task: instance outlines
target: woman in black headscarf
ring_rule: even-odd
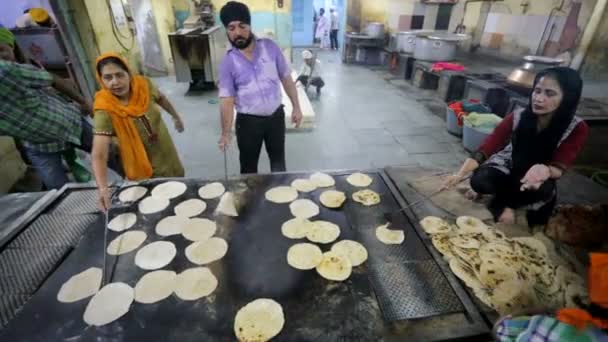
[[[480,195],[494,195],[489,208],[497,222],[513,223],[515,218],[514,209],[526,207],[529,226],[545,224],[552,213],[556,202],[556,181],[573,162],[585,143],[588,133],[588,125],[575,115],[582,91],[582,81],[575,70],[564,67],[556,67],[542,71],[536,76],[528,107],[524,110],[507,115],[494,131],[471,157],[466,160],[458,173],[447,178],[444,186],[449,187],[459,182],[472,171],[470,197],[474,198]]]

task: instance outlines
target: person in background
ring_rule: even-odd
[[[313,37],[313,44],[317,42],[317,40],[316,36],[315,36],[318,23],[318,18],[317,11],[316,11],[313,6]]]
[[[91,105],[76,89],[72,83],[24,62],[24,57],[19,54],[12,31],[0,27],[0,98],[0,134],[10,136],[20,141],[25,158],[30,162],[47,189],[59,189],[70,180],[63,167],[63,154],[77,148],[90,154],[92,147],[92,127],[85,117],[90,113]],[[60,94],[76,102],[77,104],[68,101]],[[118,168],[112,163],[113,170]]]
[[[320,76],[321,70],[321,62],[314,57],[313,53],[309,50],[304,50],[302,53],[303,63],[297,79],[295,83],[299,82],[307,88],[310,85],[316,87],[317,96],[320,96],[321,89],[325,84],[323,80]]]
[[[19,28],[34,27],[38,26],[45,27],[51,27],[54,25],[54,21],[46,10],[42,8],[30,8],[25,10],[23,15],[19,17],[16,21],[16,26]]]
[[[608,341],[608,253],[591,253],[588,280],[589,305],[575,302],[580,308],[569,307],[552,312],[545,310],[533,310],[520,314],[514,314],[502,317],[495,324],[492,332],[495,340],[501,342],[534,341],[556,342],[567,341],[578,341],[593,342]]]
[[[121,161],[127,180],[139,180],[155,177],[183,177],[185,172],[167,128],[162,119],[158,105],[171,115],[177,132],[183,132],[184,125],[180,116],[170,102],[149,79],[133,73],[125,59],[116,53],[110,52],[99,56],[96,61],[97,77],[102,89],[96,93],[94,104],[94,135],[92,156],[93,160],[93,168],[99,192],[99,207],[103,212],[110,208],[110,199],[107,181],[107,161],[112,137],[116,137]]]
[[[230,141],[235,109],[237,113],[235,128],[239,151],[240,169],[241,174],[257,173],[259,157],[263,143],[270,159],[270,167],[272,172],[286,171],[285,152],[285,113],[283,109],[281,85],[283,87],[293,106],[291,121],[299,128],[302,117],[295,84],[292,78],[289,66],[281,50],[272,40],[256,37],[251,31],[251,18],[249,9],[245,4],[229,0],[220,11],[220,18],[227,31],[228,38],[232,46],[221,61],[219,75],[219,90],[222,134],[218,143],[220,150],[225,152]]]
[[[489,209],[497,222],[513,223],[515,219],[514,208],[527,208],[527,219],[530,226],[546,224],[555,207],[557,195],[556,182],[573,163],[584,145],[589,129],[586,123],[575,115],[581,95],[583,83],[576,70],[565,67],[556,67],[543,70],[537,74],[528,107],[524,110],[507,115],[475,153],[466,160],[458,173],[447,178],[444,185],[445,189],[460,182],[464,177],[473,172],[470,182],[472,190],[468,196],[475,199],[479,194],[493,196]]]
[[[330,46],[329,37],[330,23],[325,15],[324,17],[325,10],[322,7],[319,11],[319,15],[317,21],[317,25],[315,34],[315,38],[319,39],[321,48],[329,48]]]
[[[338,17],[336,11],[332,8],[330,10],[330,37],[331,49],[339,50],[338,39],[339,22]]]

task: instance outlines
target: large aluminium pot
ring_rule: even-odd
[[[559,65],[564,61],[560,59],[540,56],[525,56],[523,65],[513,70],[509,75],[506,82],[512,85],[529,89],[533,87],[533,83],[537,73],[543,69]]]
[[[441,61],[449,61],[454,60],[459,42],[468,39],[468,35],[458,34],[445,34],[441,35],[421,35],[416,37],[414,52],[414,58],[420,60],[436,62]]]
[[[397,45],[397,50],[404,53],[414,53],[416,37],[420,35],[426,35],[431,34],[435,31],[429,30],[413,30],[411,31],[404,31],[396,33]]]
[[[369,23],[368,23],[365,29],[365,34],[368,36],[375,38],[384,38],[385,31],[384,28],[384,24],[376,22],[371,22]]]

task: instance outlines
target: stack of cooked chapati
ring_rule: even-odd
[[[459,217],[453,225],[440,218],[429,216],[420,221],[421,226],[431,237],[432,243],[448,263],[453,273],[465,283],[481,301],[502,314],[508,314],[520,309],[543,307],[549,309],[576,306],[576,298],[584,302],[588,296],[583,278],[561,265],[557,266],[550,261],[545,245],[538,239],[531,237],[520,237],[508,238],[500,230],[487,226],[477,218],[467,216]]]

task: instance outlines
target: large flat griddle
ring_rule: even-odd
[[[367,172],[375,179],[370,188],[381,194],[382,203],[373,207],[364,207],[350,200],[350,194],[358,190],[346,183],[345,178],[350,172],[332,173],[337,180],[336,188],[347,193],[349,200],[341,210],[332,210],[322,207],[318,219],[334,222],[341,227],[340,239],[353,239],[362,242],[368,249],[370,257],[367,263],[355,269],[352,276],[344,283],[323,280],[315,271],[297,271],[286,264],[287,248],[300,241],[284,238],[280,232],[281,223],[291,218],[288,205],[271,203],[263,199],[265,191],[271,187],[289,184],[296,178],[309,175],[292,173],[252,176],[230,181],[228,188],[239,193],[239,218],[212,215],[218,200],[207,200],[208,208],[201,216],[217,220],[218,229],[217,235],[228,240],[229,250],[225,258],[208,266],[219,280],[219,287],[211,296],[195,301],[184,301],[172,296],[156,304],[133,304],[130,311],[120,319],[103,327],[88,327],[81,318],[89,300],[68,304],[56,302],[56,294],[60,287],[69,277],[90,267],[102,267],[103,218],[97,218],[77,246],[28,302],[20,314],[0,333],[0,337],[13,341],[92,340],[136,341],[147,339],[160,341],[179,340],[234,341],[233,320],[237,310],[251,300],[263,297],[275,298],[284,308],[286,324],[277,341],[310,341],[371,340],[399,338],[400,333],[394,330],[402,322],[441,322],[445,329],[441,332],[434,332],[412,326],[406,336],[420,336],[425,330],[427,340],[476,335],[486,332],[488,328],[480,321],[478,313],[451,274],[446,275],[429,252],[406,215],[398,216],[393,227],[404,229],[407,241],[401,246],[386,246],[378,242],[374,234],[375,226],[384,223],[383,213],[397,210],[403,201],[383,171]],[[154,234],[154,227],[161,218],[172,214],[175,205],[186,199],[197,198],[197,189],[208,182],[200,180],[182,180],[188,185],[187,193],[171,201],[171,206],[161,213],[149,215],[138,214],[138,222],[132,229],[144,230],[148,235],[147,243],[164,239],[175,243],[179,254],[167,268],[179,272],[195,265],[186,260],[183,249],[190,243],[181,236],[161,237]],[[134,265],[135,252],[109,259],[112,282],[125,282],[133,287],[145,272]],[[137,205],[115,205],[109,217],[128,211],[137,211]],[[299,198],[308,198],[318,203],[320,189],[308,194],[300,194]],[[142,183],[150,189],[165,180],[154,180]],[[71,202],[58,204],[53,207],[71,210]],[[110,232],[110,240],[119,234]],[[323,245],[322,250],[328,250],[331,245]]]

